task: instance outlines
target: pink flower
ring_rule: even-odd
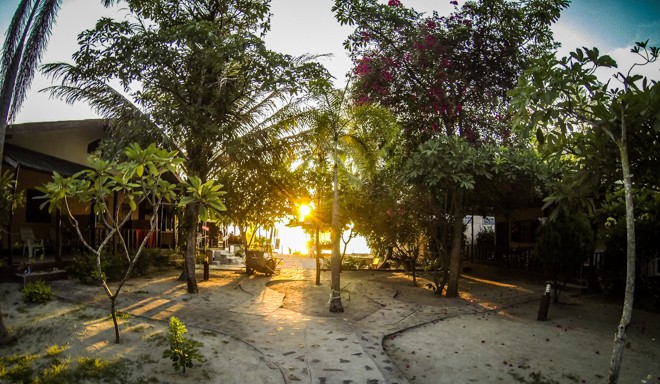
[[[372,58],[368,57],[363,57],[358,64],[354,69],[354,73],[358,75],[366,75],[370,72],[370,68],[369,64]]]
[[[436,26],[435,22],[432,20],[428,20],[426,23],[426,27],[429,29],[434,29]]]
[[[450,4],[456,6],[458,6],[458,1],[453,0],[455,1],[450,1]]]
[[[382,72],[382,77],[384,81],[389,82],[393,80],[393,76],[392,75],[389,71],[386,70]]]
[[[362,105],[369,104],[370,100],[369,96],[367,95],[363,95],[359,97],[357,101],[356,100],[357,105]]]
[[[389,0],[388,2],[388,6],[395,7],[401,6],[403,4],[398,0]]]

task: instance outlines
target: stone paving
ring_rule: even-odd
[[[342,384],[355,383],[375,384],[379,383],[406,384],[407,380],[383,349],[383,339],[409,328],[455,316],[485,312],[498,308],[538,299],[541,291],[536,287],[526,289],[510,286],[494,285],[486,287],[489,283],[476,279],[464,278],[461,283],[464,290],[461,299],[447,299],[428,305],[398,297],[398,291],[381,279],[355,278],[355,289],[380,307],[368,316],[358,320],[340,314],[335,316],[310,316],[283,308],[284,294],[267,287],[267,283],[314,279],[314,264],[312,259],[288,258],[283,261],[279,274],[269,278],[262,275],[247,276],[242,269],[224,270],[213,267],[210,281],[198,280],[200,294],[187,296],[185,284],[169,274],[146,279],[130,280],[118,298],[118,310],[135,315],[164,321],[175,315],[188,326],[230,335],[248,344],[264,354],[267,362],[276,365],[282,373],[282,383]],[[108,300],[98,287],[83,286],[69,279],[52,285],[57,296],[68,300],[106,308]]]

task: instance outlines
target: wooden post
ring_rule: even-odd
[[[548,312],[550,303],[550,295],[551,285],[547,284],[544,296],[542,297],[538,313],[537,321],[546,321],[547,319]]]

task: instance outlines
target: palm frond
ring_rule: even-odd
[[[26,26],[27,27],[30,23],[36,8],[32,6],[33,0],[21,0],[18,5],[17,9],[13,16],[9,26],[5,35],[5,40],[3,48],[2,59],[0,70],[0,79],[5,79],[5,76],[13,60],[15,59],[18,47],[22,45],[21,43],[24,39]]]
[[[44,73],[54,79],[60,80],[61,84],[48,87],[39,91],[49,93],[53,97],[58,98],[69,104],[73,104],[77,102],[87,102],[97,114],[112,120],[111,129],[120,136],[131,138],[138,129],[146,132],[154,138],[160,138],[162,142],[172,149],[182,150],[164,135],[161,128],[150,119],[148,115],[124,95],[109,85],[99,80],[86,78],[79,68],[68,63],[59,62],[43,65],[42,69]]]
[[[14,92],[9,120],[13,120],[18,113],[22,104],[25,99],[36,70],[42,57],[45,52],[52,29],[53,24],[60,7],[61,0],[44,0],[41,4],[35,20],[30,26],[30,34],[22,54],[22,58],[14,90]]]

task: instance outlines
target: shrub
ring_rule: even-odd
[[[45,304],[53,298],[53,293],[50,287],[46,285],[43,281],[40,280],[32,283],[26,283],[22,290],[24,301],[28,303],[32,303]]]
[[[483,226],[476,235],[476,244],[480,246],[495,246],[495,232],[492,227]]]
[[[68,268],[68,272],[77,279],[86,284],[90,284],[101,281],[101,277],[98,272],[96,266],[96,260],[95,256],[89,253],[82,253],[74,256],[71,266]],[[107,263],[103,257],[101,261],[103,270],[106,270]]]
[[[203,346],[203,343],[190,339],[188,339],[183,336],[187,331],[186,327],[180,320],[173,316],[170,318],[169,327],[169,343],[170,349],[163,351],[163,358],[170,358],[173,362],[173,367],[177,370],[182,367],[185,374],[185,369],[193,367],[194,361],[204,362],[204,358],[199,351],[199,347]]]
[[[101,276],[98,272],[96,262],[96,256],[90,253],[84,253],[75,256],[69,271],[72,275],[84,283],[95,283],[101,281]],[[108,281],[117,281],[123,278],[129,265],[129,263],[124,254],[116,253],[118,254],[102,254],[101,259],[101,266],[103,273]],[[144,249],[134,267],[131,273],[131,277],[142,276],[147,275],[152,266],[162,267],[164,262],[158,249]]]

